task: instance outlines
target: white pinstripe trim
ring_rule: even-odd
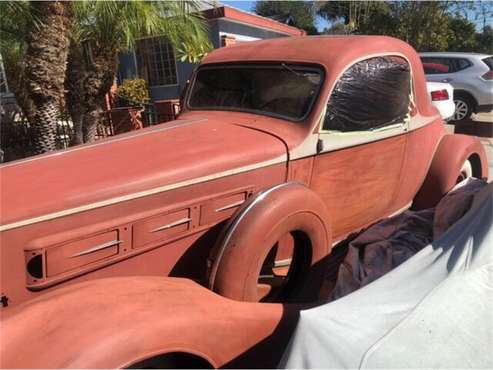
[[[325,153],[358,145],[365,144],[381,140],[416,130],[424,126],[433,122],[440,117],[439,115],[424,117],[419,114],[410,118],[408,122],[386,127],[380,130],[368,131],[355,131],[349,132],[327,131],[321,130],[319,134],[310,134],[304,139],[302,143],[293,149],[290,153],[290,160],[300,159],[318,154],[317,153],[317,141],[322,139],[323,147],[320,153]]]
[[[288,160],[286,154],[279,157],[266,161],[233,169],[220,172],[214,174],[183,181],[135,193],[117,197],[101,201],[48,214],[0,226],[0,232],[9,230],[24,226],[70,215],[114,204],[164,192],[182,187],[193,185],[217,179],[258,169],[285,162]]]

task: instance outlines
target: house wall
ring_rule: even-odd
[[[267,39],[283,37],[287,37],[288,35],[273,31],[262,28],[252,26],[236,22],[223,18],[212,20],[210,22],[217,22],[218,35],[222,33],[226,34],[230,34],[246,36],[247,38],[260,39]],[[221,46],[219,44],[217,47]]]
[[[209,39],[215,49],[221,47],[221,35],[229,35],[235,37],[237,42],[242,42],[273,38],[284,37],[289,36],[284,34],[266,29],[240,23],[223,18],[211,19],[208,21],[209,35]],[[158,86],[150,86],[150,90],[152,101],[168,99],[178,99],[196,65],[188,62],[181,62],[177,60],[176,64],[178,83],[177,85]],[[137,77],[138,72],[136,61],[135,52],[120,54],[120,63],[118,73],[118,83],[120,83],[125,79]]]

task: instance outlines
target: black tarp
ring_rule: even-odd
[[[376,129],[403,121],[409,111],[410,89],[410,68],[408,64],[403,58],[395,57],[375,57],[357,63],[346,70],[336,84],[329,101],[324,126],[325,130],[350,131],[356,131]]]

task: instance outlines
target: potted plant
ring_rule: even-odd
[[[120,107],[109,110],[110,118],[113,128],[115,134],[126,132],[143,128],[142,113],[144,109],[144,105],[150,101],[149,91],[145,80],[141,78],[135,78],[131,79],[125,79],[121,85],[117,88],[116,93],[118,105]]]

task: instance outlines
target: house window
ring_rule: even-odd
[[[139,40],[137,44],[136,53],[139,76],[145,78],[150,86],[177,85],[177,77],[176,64],[173,46],[163,37],[155,37],[153,38],[147,38]]]
[[[364,60],[353,65],[346,70],[336,84],[328,103],[323,129],[346,132],[371,130],[403,122],[409,112],[411,89],[411,82],[410,67],[404,58],[387,56],[389,57],[376,57]]]

